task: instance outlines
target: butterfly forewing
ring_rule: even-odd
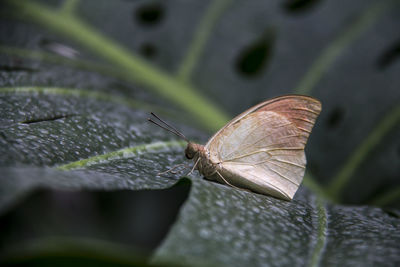
[[[310,97],[293,95],[275,98],[262,103],[239,115],[212,137],[206,145],[213,162],[221,162],[224,174],[224,178],[237,185],[261,193],[268,194],[287,199],[291,199],[301,183],[304,174],[306,161],[304,151],[305,144],[317,117],[321,110],[320,102]]]

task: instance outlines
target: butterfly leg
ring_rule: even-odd
[[[187,163],[182,163],[184,164],[180,164],[176,165],[169,169],[163,172],[158,173],[157,176],[161,176],[168,173],[176,174],[180,171],[175,171],[175,169],[182,167],[188,167]]]
[[[230,183],[217,171],[216,172],[223,181],[228,185],[234,188],[239,189],[241,190],[242,189],[235,186]]]
[[[196,161],[193,167],[189,173],[188,172],[187,176],[191,174],[192,174],[196,167],[199,161],[200,161],[200,156]]]
[[[251,192],[250,190],[242,188],[237,187],[228,182],[217,170],[216,172],[223,181],[228,185],[236,189],[244,191]]]

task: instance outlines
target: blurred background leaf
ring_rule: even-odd
[[[66,237],[106,240],[118,249],[100,245],[98,251],[109,252],[105,261],[111,264],[122,253],[127,260],[117,264],[142,265],[154,249],[158,248],[152,263],[217,264],[261,263],[298,265],[368,263],[393,264],[398,261],[398,222],[400,202],[400,116],[399,1],[354,0],[350,1],[187,1],[44,1],[5,1],[1,2],[0,45],[0,144],[1,179],[0,186],[0,223],[2,227],[1,248],[10,264],[36,263],[46,245],[21,245],[31,243],[48,244],[47,239],[56,236],[59,244],[71,243]],[[159,191],[119,191],[108,193],[101,191],[156,189],[170,188],[178,181],[178,177],[167,179],[154,174],[183,162],[184,144],[146,122],[147,111],[155,111],[170,120],[191,139],[204,143],[210,135],[232,117],[251,106],[271,97],[290,93],[308,94],[321,99],[323,110],[307,146],[308,169],[304,185],[291,204],[199,180],[183,180],[163,197]],[[148,212],[153,209],[150,199],[160,207],[158,213],[168,208],[169,212],[158,218]],[[156,228],[141,228],[134,223],[158,221]],[[72,240],[73,255],[85,262],[76,252],[82,242]],[[384,208],[340,206],[333,203],[380,206]],[[153,238],[135,238],[140,232],[147,233],[158,232]],[[296,237],[295,232],[310,232],[310,239]],[[26,258],[12,256],[26,246],[26,251]],[[224,248],[231,240],[240,243],[234,248]],[[263,241],[251,237],[261,232],[265,233]],[[65,227],[52,217],[65,218]],[[294,251],[292,257],[283,260],[289,249]],[[250,255],[238,258],[237,250]],[[248,212],[235,207],[253,207]],[[136,251],[135,256],[129,257],[128,251]],[[262,225],[271,220],[268,230]],[[285,232],[286,219],[291,226]],[[258,206],[270,208],[257,211]],[[179,210],[178,219],[170,231]],[[129,203],[138,208],[130,210]],[[106,219],[115,216],[113,223]],[[304,208],[308,213],[298,214]]]

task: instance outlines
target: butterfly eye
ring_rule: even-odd
[[[188,153],[186,150],[185,155],[187,159],[193,159],[193,157],[194,157],[192,153]]]
[[[191,143],[189,143],[185,150],[185,155],[187,159],[193,159],[196,153],[196,151],[193,144]]]

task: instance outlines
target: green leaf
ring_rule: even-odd
[[[247,265],[312,265],[400,265],[399,211],[400,203],[399,164],[400,86],[398,56],[398,1],[348,1],[345,6],[335,1],[256,2],[227,0],[190,2],[92,1],[21,1],[2,1],[0,41],[0,218],[0,262],[7,264],[50,264],[56,263],[120,265],[212,265],[242,266]],[[148,112],[154,111],[182,131],[189,139],[202,143],[233,116],[270,97],[289,93],[312,94],[323,102],[323,108],[306,149],[308,164],[305,180],[292,202],[243,191],[207,181],[195,173],[188,178],[180,178],[190,171],[190,167],[164,178],[156,174],[184,162],[185,142],[147,122]]]
[[[194,180],[190,195],[169,235],[155,254],[153,261],[158,264],[179,262],[184,265],[199,266],[241,266],[245,265],[258,266],[266,265],[271,266],[333,266],[357,264],[374,266],[381,265],[397,265],[400,261],[397,243],[400,237],[399,218],[390,216],[379,208],[367,207],[350,207],[327,204],[305,189],[298,192],[294,201],[288,202],[243,191],[233,190],[227,187],[202,180]]]

